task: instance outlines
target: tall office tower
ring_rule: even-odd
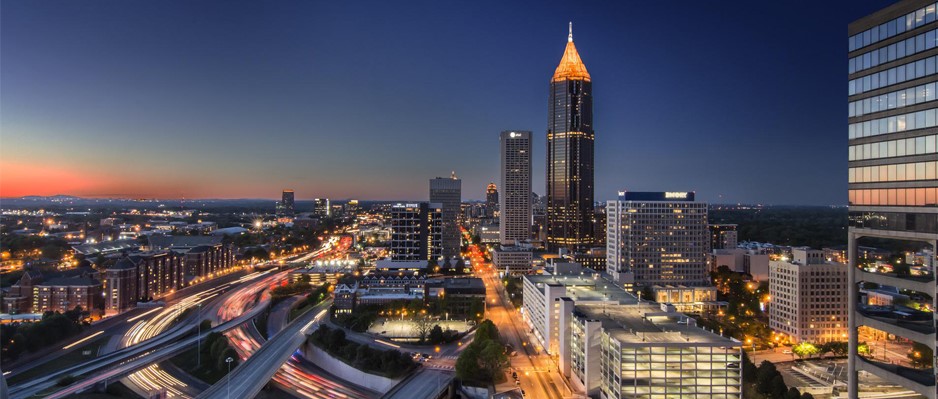
[[[712,224],[708,226],[710,237],[710,250],[723,249],[733,249],[737,248],[738,243],[737,228],[737,224]]]
[[[694,201],[694,192],[620,192],[618,200],[607,201],[607,272],[617,280],[622,280],[625,275],[631,273],[635,284],[646,286],[664,285],[703,286],[709,285],[707,270],[708,233],[707,226],[707,204]]]
[[[394,204],[391,208],[391,228],[390,257],[394,261],[439,259],[442,255],[443,224],[442,219],[442,205],[437,203],[427,203]]]
[[[863,370],[932,398],[936,397],[936,370],[896,370],[895,366],[859,357],[857,351],[859,327],[864,326],[926,345],[934,350],[936,343],[934,324],[922,328],[920,324],[883,320],[860,302],[857,284],[861,282],[874,283],[911,291],[938,299],[935,281],[904,278],[894,274],[881,274],[858,269],[858,240],[866,237],[923,242],[935,249],[938,244],[938,104],[935,100],[938,81],[938,47],[936,43],[936,5],[933,1],[903,0],[848,25],[848,159],[849,207],[848,258],[849,318],[848,397],[857,398],[858,370]],[[903,311],[903,319],[924,318],[932,321],[933,315]]]
[[[594,191],[594,137],[592,113],[591,78],[574,45],[571,25],[567,45],[561,61],[551,79],[548,110],[547,153],[547,244],[550,250],[565,248],[574,252],[589,248],[594,243],[592,226]]]
[[[531,156],[532,148],[531,131],[502,131],[499,136],[501,165],[500,169],[502,193],[499,205],[499,220],[500,242],[504,245],[510,245],[529,240],[531,236],[532,210],[531,194],[532,182],[532,163]]]
[[[285,216],[293,216],[295,213],[295,195],[294,190],[286,189],[282,193],[282,199],[279,205],[279,214]]]
[[[499,197],[496,184],[494,182],[490,182],[487,186],[486,191],[485,217],[491,219],[495,218],[498,210],[499,202]]]
[[[443,222],[442,229],[442,256],[452,258],[460,256],[460,246],[461,242],[459,225],[457,221],[461,205],[461,180],[456,177],[455,172],[453,172],[450,178],[442,178],[438,177],[430,180],[430,203],[440,203],[442,207],[442,218]]]
[[[321,217],[327,217],[331,216],[331,209],[330,200],[327,198],[315,198],[314,201],[314,207],[313,211],[314,215]]]

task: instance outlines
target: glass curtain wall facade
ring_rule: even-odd
[[[594,193],[594,137],[592,111],[591,79],[573,43],[571,29],[564,55],[551,80],[548,109],[547,154],[547,245],[550,250],[565,248],[575,252],[594,246],[594,233],[592,224]]]
[[[938,242],[938,139],[938,104],[935,100],[938,77],[938,5],[932,1],[904,0],[849,24],[847,65],[848,73],[848,201],[849,205],[848,266],[848,397],[858,397],[858,371],[862,370],[931,398],[937,397],[935,368],[920,369],[902,368],[877,360],[860,357],[856,350],[859,339],[858,327],[864,326],[935,348],[935,319],[925,325],[910,325],[881,317],[860,301],[858,287],[862,283],[873,283],[921,293],[936,299],[936,285],[933,277],[915,279],[890,273],[858,269],[858,240],[867,237],[918,242],[934,248]]]

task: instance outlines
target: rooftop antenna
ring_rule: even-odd
[[[572,26],[572,22],[573,21],[569,22],[569,27],[568,42],[573,42]]]

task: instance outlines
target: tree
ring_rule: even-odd
[[[772,381],[775,376],[779,374],[774,364],[766,360],[765,359],[760,365],[757,371],[756,380],[756,387],[759,392],[765,394],[770,394],[772,387]]]
[[[467,381],[476,381],[480,380],[478,360],[480,350],[479,345],[472,343],[463,350],[458,357],[455,366],[456,375],[460,380]]]
[[[424,342],[432,330],[434,325],[432,320],[423,312],[416,313],[412,321],[412,323],[417,334],[420,342]]]
[[[780,399],[785,397],[786,393],[788,392],[788,388],[783,379],[782,374],[777,374],[772,378],[771,384],[770,393],[772,397]]]
[[[865,342],[861,342],[860,344],[859,342],[857,349],[857,353],[862,356],[872,356],[873,352],[871,347]]]
[[[804,341],[792,347],[792,352],[800,358],[810,357],[816,355],[819,351],[817,347],[809,342]]]
[[[493,381],[502,374],[503,367],[508,361],[504,348],[498,341],[490,340],[484,343],[478,357],[478,363],[480,367],[484,372],[485,378],[489,381]]]
[[[916,342],[914,342],[907,355],[908,358],[913,367],[922,368],[927,368],[932,366],[933,350],[926,345]]]
[[[499,340],[499,334],[498,329],[491,320],[486,319],[478,325],[473,342],[477,342],[487,340]]]
[[[742,370],[743,378],[746,383],[751,383],[755,381],[758,373],[758,369],[745,352],[743,352],[742,363]]]
[[[444,342],[444,334],[442,328],[438,325],[434,325],[432,329],[429,334],[429,344],[438,344]]]

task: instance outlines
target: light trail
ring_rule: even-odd
[[[64,350],[71,348],[77,345],[87,341],[93,338],[102,334],[103,334],[103,331],[99,331],[87,337],[72,343],[62,348]]]

